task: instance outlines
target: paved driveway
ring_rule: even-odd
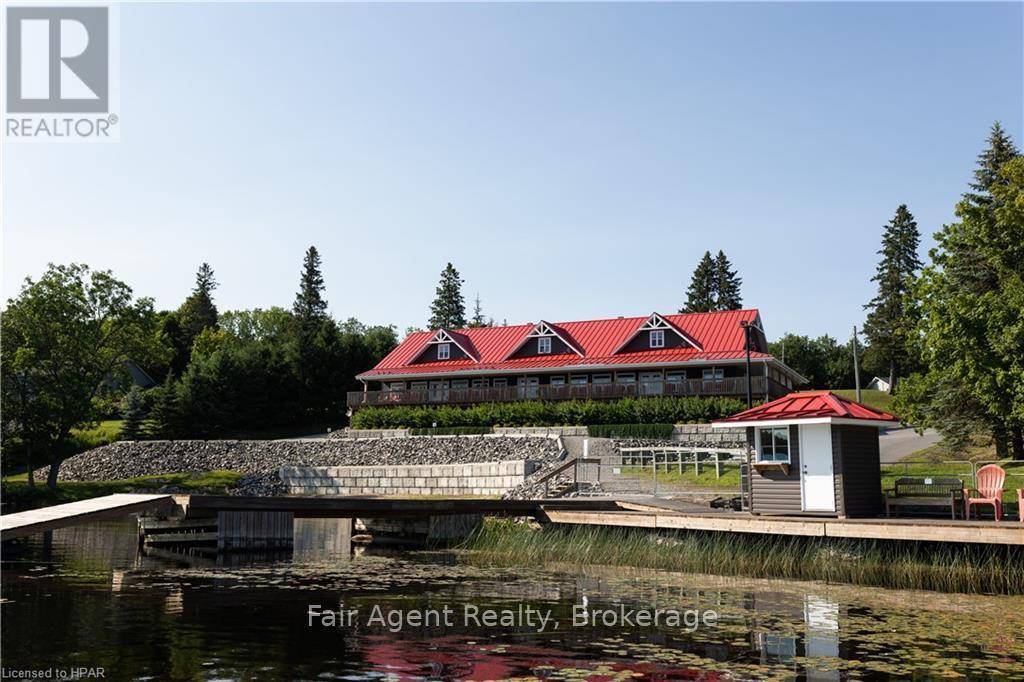
[[[880,433],[880,459],[882,463],[892,463],[897,462],[911,455],[915,452],[934,444],[940,440],[939,434],[933,429],[927,429],[923,435],[919,435],[913,428],[896,428]]]

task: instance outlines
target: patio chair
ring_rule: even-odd
[[[1003,485],[1005,478],[1005,471],[997,465],[991,464],[982,467],[977,471],[975,489],[965,488],[964,493],[964,499],[965,519],[970,519],[970,512],[972,505],[992,505],[996,522],[1001,519]],[[977,492],[980,496],[976,497],[972,496],[972,492]]]

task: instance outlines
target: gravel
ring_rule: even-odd
[[[488,436],[452,436],[372,439],[333,439],[290,441],[225,440],[209,441],[122,441],[88,451],[66,460],[61,467],[58,480],[71,481],[114,480],[161,474],[201,472],[215,470],[232,470],[244,474],[231,493],[243,495],[281,495],[286,491],[278,476],[280,466],[363,466],[437,464],[452,464],[516,460],[535,460],[544,470],[556,462],[562,450],[557,439],[540,437]],[[45,468],[36,474],[46,476]]]

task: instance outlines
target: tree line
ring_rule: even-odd
[[[919,257],[920,231],[912,212],[903,203],[884,227],[875,275],[876,294],[864,307],[867,313],[863,328],[867,343],[857,356],[865,375],[887,377],[900,418],[920,428],[937,428],[948,448],[961,451],[980,433],[989,436],[999,458],[1024,459],[1024,213],[1024,158],[998,121],[991,128],[985,149],[979,154],[972,181],[955,208],[955,221],[938,229],[926,263]],[[772,353],[809,378],[813,386],[825,388],[850,387],[853,381],[851,344],[839,344],[828,335],[816,339],[788,334],[770,345]]]
[[[135,297],[131,288],[108,271],[94,271],[84,264],[51,265],[39,279],[28,278],[18,296],[8,301],[0,322],[2,326],[2,436],[6,459],[15,450],[29,469],[39,461],[51,463],[48,484],[55,488],[60,459],[66,455],[72,430],[100,418],[123,416],[123,438],[218,438],[249,431],[335,425],[344,418],[346,391],[361,388],[354,375],[374,365],[398,343],[394,326],[365,326],[353,318],[339,322],[329,315],[319,252],[311,246],[305,256],[292,309],[274,308],[219,312],[213,296],[218,286],[213,269],[205,262],[199,268],[193,290],[176,310],[156,311],[150,297]],[[144,392],[132,385],[127,363],[135,363],[151,376],[163,379],[159,386]]]

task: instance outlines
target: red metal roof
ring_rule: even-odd
[[[744,334],[739,322],[755,322],[760,316],[756,309],[667,315],[661,316],[681,332],[699,342],[703,350],[688,346],[679,348],[647,349],[637,352],[615,352],[650,316],[583,321],[548,323],[571,339],[583,355],[573,353],[504,359],[534,328],[535,324],[450,330],[451,335],[472,346],[478,360],[464,358],[426,363],[413,363],[436,331],[413,332],[375,367],[358,376],[365,379],[376,376],[505,370],[512,371],[565,367],[601,365],[623,365],[743,359],[744,355]],[[767,353],[751,352],[751,358],[755,360],[772,359]]]
[[[719,423],[828,418],[898,422],[898,418],[892,415],[838,395],[827,390],[793,392],[783,397],[720,420]]]

